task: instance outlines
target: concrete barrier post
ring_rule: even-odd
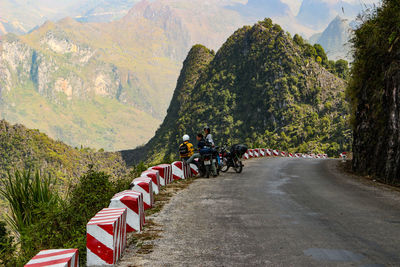
[[[143,194],[132,190],[126,190],[117,194],[111,199],[110,203],[109,208],[127,208],[127,215],[126,224],[127,232],[141,232],[145,223],[145,219],[143,198]]]
[[[175,180],[186,179],[191,177],[191,170],[188,169],[189,165],[184,162],[180,161],[177,161],[172,163],[172,171],[173,179]]]
[[[110,208],[105,208],[95,215],[87,224],[87,266],[109,266],[117,263],[126,247],[126,230],[127,208],[121,208],[116,209]]]
[[[143,194],[143,198],[144,210],[146,210],[152,208],[154,204],[154,196],[152,186],[152,180],[149,178],[144,177],[140,177],[133,180],[131,184],[131,190],[138,192]]]
[[[42,250],[27,263],[24,267],[40,267],[49,266],[70,267],[79,267],[79,258],[78,249],[51,249],[49,250]]]
[[[150,178],[152,181],[152,187],[154,194],[159,194],[160,188],[160,179],[159,172],[156,170],[150,170],[142,172],[141,177]]]
[[[159,173],[160,180],[160,184],[161,186],[165,186],[172,182],[173,178],[172,173],[172,166],[169,164],[162,164],[160,165],[154,166],[149,168],[149,170],[157,170]]]
[[[199,171],[197,166],[194,164],[190,164],[191,174],[192,172],[192,177],[195,177],[199,175]]]

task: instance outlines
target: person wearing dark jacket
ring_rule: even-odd
[[[199,158],[201,158],[201,154],[210,153],[211,147],[208,146],[206,141],[201,133],[198,133],[196,137],[198,142],[197,147],[199,151],[199,152],[192,155],[187,162],[188,163],[194,163],[194,159]],[[211,164],[213,176],[217,176],[217,172],[216,169],[215,164]]]

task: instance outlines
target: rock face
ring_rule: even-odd
[[[347,21],[339,16],[337,16],[328,26],[321,34],[317,34],[313,40],[309,39],[311,43],[317,43],[322,45],[330,59],[338,60],[339,59],[345,59],[351,61],[351,46],[349,42],[351,35],[352,31]]]
[[[382,7],[377,10],[376,14],[372,15],[355,32],[354,44],[355,50],[352,77],[348,92],[352,106],[352,121],[354,133],[353,156],[353,169],[362,174],[368,174],[386,183],[400,185],[400,65],[399,61],[400,51],[400,44],[395,25],[399,25],[400,3],[396,1],[384,1]]]
[[[348,129],[345,117],[347,113],[344,97],[345,82],[328,71],[315,61],[318,56],[307,53],[313,46],[301,42],[301,37],[297,36],[292,40],[281,28],[270,20],[266,20],[251,27],[245,27],[238,30],[232,35],[215,55],[202,45],[193,47],[185,61],[167,116],[153,139],[143,148],[137,151],[131,151],[132,159],[140,159],[134,155],[147,155],[150,161],[159,161],[165,158],[176,157],[177,148],[183,135],[188,134],[193,138],[206,125],[210,126],[218,144],[243,142],[255,146],[273,146],[285,150],[304,152],[326,152],[333,154],[348,142],[344,134]],[[129,155],[128,150],[124,155]]]

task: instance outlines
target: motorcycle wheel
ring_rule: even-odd
[[[205,165],[205,170],[206,178],[209,178],[210,174],[210,167],[208,164],[206,167]]]
[[[243,168],[243,165],[241,161],[240,160],[236,160],[235,165],[235,167],[234,168],[236,173],[241,173]]]
[[[226,172],[229,170],[229,166],[227,161],[224,157],[224,159],[222,159],[222,164],[221,171],[225,173]]]

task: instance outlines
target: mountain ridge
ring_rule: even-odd
[[[130,161],[145,159],[149,161],[175,158],[181,135],[188,134],[192,137],[206,125],[210,125],[217,144],[244,142],[251,146],[272,146],[295,152],[326,152],[332,155],[340,149],[348,146],[348,140],[342,134],[348,130],[346,119],[347,112],[344,97],[345,82],[328,71],[317,61],[327,57],[320,48],[317,53],[316,48],[304,42],[297,34],[293,39],[284,32],[280,26],[267,19],[252,26],[246,26],[239,29],[229,38],[215,55],[208,49],[202,46],[193,47],[186,60],[166,117],[163,123],[148,144],[136,151],[126,151],[122,154]]]

